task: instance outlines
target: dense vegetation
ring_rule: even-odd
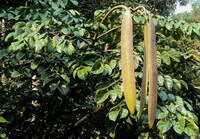
[[[95,11],[93,20],[89,19],[76,10],[79,3],[75,0],[67,0],[47,1],[35,0],[32,5],[11,8],[7,7],[0,9],[0,45],[0,129],[1,137],[18,138],[62,138],[67,137],[76,138],[80,137],[85,138],[107,137],[126,138],[136,137],[141,138],[148,136],[152,138],[172,138],[195,137],[199,136],[200,98],[200,48],[199,44],[200,32],[200,25],[197,23],[187,23],[184,21],[169,20],[159,15],[154,15],[153,17],[156,28],[157,55],[159,96],[156,120],[152,130],[148,130],[147,112],[146,108],[140,120],[137,113],[133,116],[130,115],[124,102],[123,89],[121,84],[120,41],[120,28],[96,40],[92,39],[96,33],[101,34],[121,24],[123,10],[118,10],[111,15],[104,25],[99,23],[108,9]],[[140,96],[143,61],[143,56],[144,50],[142,25],[144,21],[143,17],[136,14],[133,16],[134,24],[134,36],[133,40],[134,46],[137,98]],[[138,112],[139,106],[139,101],[137,99],[136,112]]]

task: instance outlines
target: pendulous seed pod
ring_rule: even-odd
[[[149,128],[152,128],[155,119],[157,106],[157,75],[156,52],[156,48],[155,44],[156,38],[155,33],[155,29],[151,14],[149,14],[148,31],[148,37],[149,51],[149,60],[150,66],[148,67],[149,69],[149,97],[148,108],[148,112]]]
[[[140,104],[139,117],[141,117],[142,113],[143,110],[146,102],[146,97],[148,89],[149,77],[149,71],[150,63],[149,59],[150,61],[149,54],[150,56],[149,50],[150,52],[149,48],[150,49],[148,41],[148,26],[146,23],[144,26],[144,57],[143,72],[142,84],[140,98]]]
[[[124,12],[121,28],[121,58],[122,76],[122,82],[124,90],[124,94],[126,102],[126,104],[131,114],[133,115],[135,111],[136,99],[136,92],[135,81],[134,68],[133,43],[133,30],[132,17],[130,9],[126,9],[125,14]]]

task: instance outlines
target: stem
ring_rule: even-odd
[[[123,5],[119,5],[114,7],[110,10],[109,10],[101,21],[100,23],[103,24],[103,23],[110,14],[116,9],[122,8],[123,9],[127,10],[129,8]]]
[[[68,137],[72,134],[74,130],[86,121],[93,116],[98,113],[105,110],[110,109],[110,108],[112,105],[111,101],[110,103],[109,101],[107,104],[103,106],[98,108],[91,112],[87,114],[78,121],[73,125],[72,126],[72,127],[65,131],[64,135],[62,136],[64,137]]]
[[[140,6],[137,7],[133,9],[132,7],[131,10],[132,12],[136,12],[138,10],[145,10],[143,11],[147,10],[144,8],[146,7]]]
[[[120,26],[115,27],[111,29],[100,35],[95,39],[97,40],[107,34],[119,28],[121,28],[121,24]],[[133,24],[136,25],[145,25],[143,24]]]
[[[120,26],[115,27],[100,35],[96,38],[97,40],[103,36],[109,33],[114,30],[119,29],[117,28],[121,28],[121,24]]]
[[[109,10],[101,21],[100,23],[103,24],[106,19],[114,10],[122,8],[123,9],[127,10],[129,8],[123,5],[119,5],[114,7],[110,10]],[[97,38],[97,33],[95,34],[93,39],[96,40]]]

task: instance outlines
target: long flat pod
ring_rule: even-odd
[[[146,96],[148,88],[149,78],[149,74],[150,60],[149,62],[150,58],[149,57],[150,55],[149,50],[150,52],[149,48],[150,49],[148,41],[148,26],[146,23],[144,26],[144,57],[143,72],[142,85],[140,97],[140,104],[139,117],[141,117],[142,113],[143,110],[146,102]]]
[[[148,112],[149,128],[152,128],[155,119],[157,106],[157,72],[156,55],[156,48],[155,43],[156,39],[155,34],[155,29],[151,14],[149,14],[148,32],[148,39],[149,47],[150,47],[149,51],[150,57],[149,55],[150,60],[149,75],[149,97],[148,108]]]
[[[124,14],[121,27],[121,56],[122,74],[122,81],[124,90],[124,94],[126,102],[126,104],[131,114],[134,114],[136,102],[136,91],[135,82],[134,69],[133,44],[133,30],[132,17],[130,9],[127,9]]]

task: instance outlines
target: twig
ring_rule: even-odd
[[[94,115],[95,114],[108,108],[111,106],[111,103],[108,103],[104,106],[100,107],[96,109],[90,113],[81,118],[80,120],[75,123],[73,127],[76,128],[77,127],[83,122]]]
[[[100,23],[103,24],[107,17],[116,9],[122,8],[125,9],[129,8],[123,5],[119,5],[114,7],[110,10],[109,10],[101,21]],[[95,34],[93,39],[96,40],[97,38],[97,33]]]
[[[85,39],[81,38],[80,39],[85,42],[89,45],[92,45],[92,43]]]
[[[115,27],[109,30],[102,34],[97,37],[96,36],[96,40],[97,40],[107,34],[119,28],[121,28],[121,24],[120,26]],[[145,25],[143,24],[133,24],[136,25]]]
[[[102,34],[97,37],[96,36],[96,40],[97,40],[103,36],[109,33],[114,30],[119,29],[117,28],[121,28],[121,24],[120,26],[115,27],[109,30]]]

